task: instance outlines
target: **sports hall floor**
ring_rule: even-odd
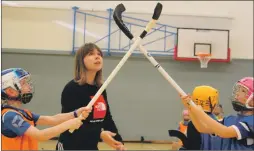
[[[171,144],[149,143],[125,143],[125,148],[126,146],[127,150],[172,150],[171,145]],[[50,141],[41,142],[39,146],[39,150],[55,150],[55,146],[57,141],[55,140],[48,140]],[[99,150],[114,150],[104,143],[99,143]]]

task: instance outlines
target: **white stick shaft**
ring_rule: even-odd
[[[120,69],[131,55],[134,50],[135,50],[138,45],[140,45],[142,39],[139,36],[138,38],[134,40],[136,41],[134,43],[125,55],[118,64],[115,68],[111,73],[107,79],[100,88],[97,92],[95,96],[92,99],[87,106],[88,107],[92,107],[96,101],[108,85],[118,72]],[[152,27],[155,26],[156,22],[156,20],[151,20],[147,25],[145,29],[147,33],[148,32],[149,32]],[[71,133],[75,130],[69,130],[70,134]],[[81,116],[77,117],[79,118],[83,117]]]
[[[103,84],[99,90],[98,90],[96,94],[93,98],[89,103],[87,106],[88,107],[92,107],[93,105],[101,94],[105,89],[108,85],[118,72],[125,63],[132,53],[136,48],[137,47],[139,46],[142,39],[139,36],[138,38],[134,40],[136,41],[134,43],[129,50],[118,64],[112,72],[107,79]],[[151,20],[148,24],[145,29],[148,33],[152,27],[155,26],[156,22],[156,20]]]
[[[184,96],[188,95],[180,88],[180,87],[171,77],[160,65],[147,51],[142,45],[139,45],[139,48],[142,53],[143,51],[143,53],[150,62],[157,68],[158,68],[159,71],[163,76],[177,91],[179,93]]]
[[[181,94],[183,96],[187,96],[187,95],[181,88],[171,77],[160,65],[151,55],[152,54],[148,53],[146,49],[141,45],[139,45],[139,48],[140,50],[146,57],[158,70],[169,83],[175,88],[177,92]],[[194,105],[196,104],[192,101],[188,102],[191,104],[189,105]]]
[[[92,107],[102,93],[105,89],[115,76],[127,60],[131,55],[132,53],[140,43],[142,39],[139,36],[135,41],[134,43],[129,50],[124,56],[115,68],[111,73],[107,79],[100,88],[92,99],[87,106],[88,108]],[[69,130],[70,134],[71,133],[75,130],[70,129],[72,130]],[[80,119],[83,116],[79,116]]]
[[[100,88],[97,92],[95,96],[93,98],[89,103],[87,106],[88,107],[92,107],[95,102],[105,89],[115,76],[121,68],[125,63],[132,53],[140,43],[142,39],[139,36],[138,38],[134,43],[129,50],[122,59],[111,73],[107,79]]]

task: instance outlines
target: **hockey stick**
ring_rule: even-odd
[[[177,130],[168,130],[169,136],[173,137],[177,137],[178,138],[182,141],[184,149],[185,148],[187,148],[188,138],[181,132]]]
[[[182,96],[186,96],[187,95],[180,87],[171,77],[161,66],[151,55],[142,45],[139,45],[139,48],[140,50],[146,57],[158,70],[169,83],[175,88],[177,92],[181,94]],[[118,18],[114,18],[116,23],[117,23],[118,26],[124,33],[129,39],[133,41],[136,40],[133,36],[131,32],[129,30],[125,25],[121,19],[121,21],[119,24],[119,20]],[[191,102],[190,100],[191,105],[195,105],[192,100]]]
[[[187,95],[181,88],[171,77],[161,66],[151,55],[142,45],[139,45],[139,49],[154,66],[154,67],[158,69],[158,70],[163,76],[176,90],[179,93],[183,96],[185,96]],[[187,147],[187,137],[183,134],[182,133],[177,131],[169,130],[169,135],[172,136],[177,137],[183,142],[183,146],[186,147]],[[125,34],[130,40],[134,40],[135,39],[132,34],[129,30],[124,24],[122,21],[122,24],[117,24],[118,26]],[[194,105],[196,104],[192,101],[188,102],[192,105]],[[116,20],[115,20],[116,22],[118,21]]]
[[[142,40],[150,30],[150,29],[154,27],[156,23],[160,16],[162,9],[162,4],[158,3],[157,4],[154,10],[154,15],[153,13],[152,19],[147,25],[143,32],[140,35],[135,41],[134,43],[121,60],[115,68],[111,73],[107,79],[100,88],[92,99],[87,106],[88,107],[92,107],[98,98],[102,93],[115,76],[136,48],[140,43]],[[116,21],[117,24],[122,24],[122,18],[121,14],[126,10],[123,4],[118,4],[120,5],[117,5],[114,12],[113,17]],[[128,33],[124,33],[127,34],[132,40],[133,36],[132,35],[128,35]],[[120,27],[123,28],[120,30],[124,30],[125,27],[127,30],[127,27],[125,26]],[[75,130],[69,130],[70,134],[71,133]],[[78,117],[81,118],[82,118],[82,114]]]

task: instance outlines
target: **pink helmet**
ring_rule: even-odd
[[[233,94],[232,102],[233,106],[236,111],[244,111],[253,110],[254,108],[254,107],[249,105],[250,102],[253,98],[254,89],[253,88],[253,84],[254,82],[253,77],[245,77],[243,78],[236,82],[236,83],[233,88],[233,92],[232,96]],[[239,86],[241,86],[247,89],[246,96],[245,94],[246,99],[246,103],[244,104],[243,104],[237,100],[235,96],[236,94],[239,90]]]

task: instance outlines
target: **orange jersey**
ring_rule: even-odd
[[[10,137],[5,136],[2,132],[1,134],[2,142],[2,150],[38,150],[38,141],[31,137],[26,135],[18,136],[12,138]],[[24,120],[30,124],[30,125],[35,126],[35,125],[34,121],[30,119],[25,116],[20,112],[14,109],[10,108],[2,108],[1,114],[2,116],[8,111],[12,111],[18,113]],[[30,111],[26,110],[24,111],[31,117],[32,117],[32,113]]]
[[[187,131],[187,125],[184,125],[183,121],[179,122],[179,131],[186,135]],[[179,140],[178,142],[182,147],[183,144],[181,140]]]
[[[183,132],[182,133],[186,134],[187,129],[187,125],[183,125],[185,124],[182,122],[180,122],[179,125],[179,131]]]

